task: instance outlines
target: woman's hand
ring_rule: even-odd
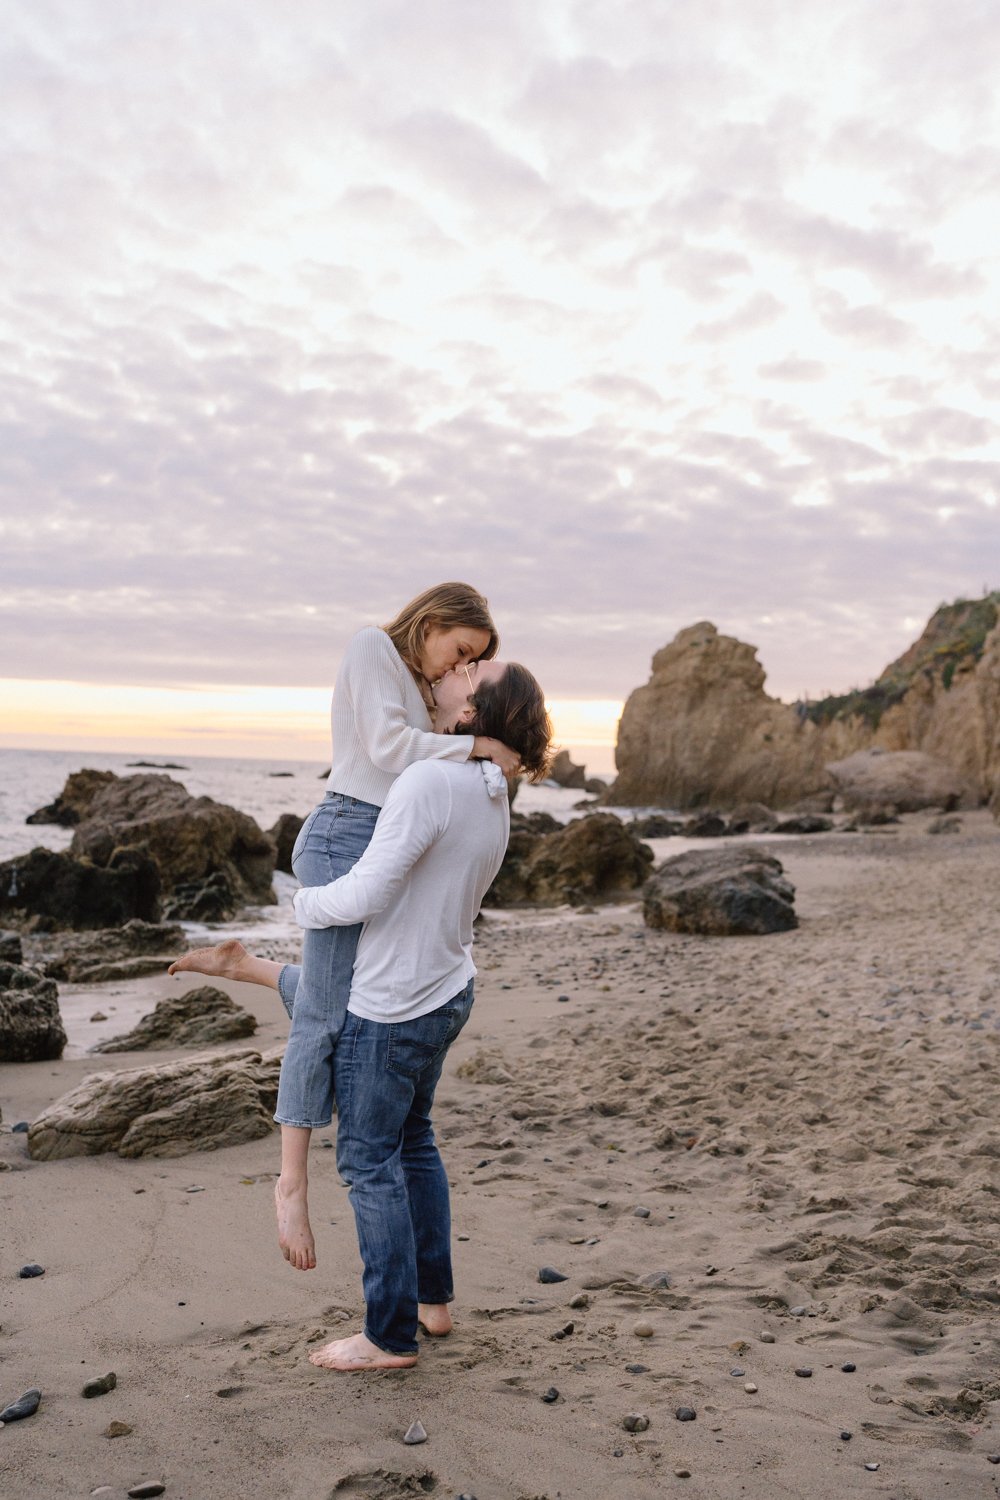
[[[472,758],[490,760],[508,777],[518,773],[521,768],[520,757],[506,745],[491,737],[475,736],[473,743]]]

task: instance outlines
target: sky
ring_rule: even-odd
[[[651,655],[680,629],[702,619],[757,646],[771,693],[786,700],[864,685],[907,646],[939,603],[1000,585],[1000,9],[979,0],[465,0],[173,0],[0,0],[0,191],[6,210],[0,253],[0,743],[323,755],[330,688],[346,639],[435,581],[465,578],[489,596],[508,656],[529,664],[546,688],[563,742],[607,763],[621,701],[648,677]]]

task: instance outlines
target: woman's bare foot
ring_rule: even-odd
[[[283,1189],[280,1177],[275,1185],[275,1202],[278,1226],[278,1241],[284,1257],[297,1270],[308,1270],[316,1267],[315,1244],[308,1216],[307,1197],[305,1189]]]
[[[211,947],[191,951],[173,962],[168,969],[168,975],[189,971],[234,980],[240,980],[246,977],[246,966],[250,961],[250,955],[239,940],[231,939]]]
[[[428,1336],[435,1337],[444,1337],[452,1331],[453,1324],[448,1305],[444,1304],[428,1304],[418,1303],[418,1322]]]
[[[394,1355],[384,1351],[367,1339],[363,1332],[353,1336],[332,1342],[308,1355],[310,1362],[319,1367],[345,1372],[355,1372],[367,1370],[408,1368],[418,1364],[417,1355]]]

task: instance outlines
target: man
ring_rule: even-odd
[[[340,1371],[407,1367],[417,1363],[417,1322],[435,1336],[449,1332],[452,1284],[448,1182],[433,1136],[430,1111],[447,1050],[468,1019],[473,1000],[472,926],[486,891],[499,871],[510,830],[505,779],[491,762],[423,762],[408,767],[393,784],[366,852],[348,874],[326,886],[301,889],[295,896],[296,917],[305,928],[365,923],[358,948],[347,1018],[333,1054],[333,1081],[338,1117],[338,1168],[349,1184],[364,1267],[365,1330],[310,1354],[312,1363]],[[539,780],[547,770],[551,731],[540,686],[524,667],[492,661],[447,674],[436,687],[439,731],[496,737],[517,753],[528,779]],[[317,1263],[308,1215],[306,1167],[310,1130],[282,1123],[282,1172],[275,1189],[280,1241],[285,1256],[296,1269],[311,1269]],[[193,969],[276,986],[280,965],[251,957],[239,944],[224,944],[181,959],[170,971]],[[275,1117],[282,1122],[282,1092]]]

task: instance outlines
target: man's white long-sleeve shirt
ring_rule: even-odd
[[[476,972],[472,958],[473,924],[484,896],[500,867],[509,837],[509,808],[505,778],[491,762],[469,761],[463,764],[428,759],[405,768],[391,787],[367,851],[347,875],[324,886],[302,888],[294,897],[295,918],[305,929],[365,923],[357,951],[348,1010],[376,1022],[408,1021],[438,1008],[461,991]]]

